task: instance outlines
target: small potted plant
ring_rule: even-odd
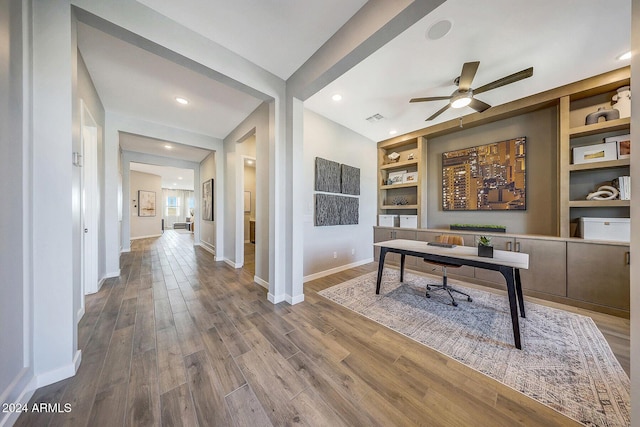
[[[493,247],[491,244],[491,238],[487,236],[482,236],[479,238],[478,249],[478,256],[482,257],[493,258]]]

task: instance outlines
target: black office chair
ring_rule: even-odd
[[[437,290],[445,290],[451,298],[453,307],[458,305],[452,293],[453,292],[466,296],[469,302],[473,301],[471,297],[467,294],[451,287],[447,283],[447,268],[459,268],[461,265],[433,261],[425,259],[424,261],[442,267],[443,275],[443,280],[442,285],[427,285],[427,288],[425,296],[428,298],[432,297],[429,292],[434,288]],[[436,238],[436,240],[441,243],[446,243],[455,245],[464,246],[464,240],[462,236],[452,235],[441,235]]]

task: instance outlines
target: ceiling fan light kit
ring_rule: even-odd
[[[468,62],[464,64],[460,76],[453,81],[459,88],[450,96],[415,98],[410,99],[410,103],[419,102],[447,100],[449,103],[425,120],[431,121],[450,108],[462,108],[466,106],[470,107],[478,112],[482,112],[492,107],[488,104],[474,98],[474,90],[470,87],[474,78],[480,63],[478,60],[474,62]],[[475,90],[475,94],[479,94],[533,76],[533,67],[529,68],[502,78],[482,86]]]

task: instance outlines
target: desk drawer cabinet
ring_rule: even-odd
[[[629,287],[630,281],[629,246],[624,246],[574,242],[567,242],[567,297],[595,304],[630,311],[630,300]]]
[[[565,297],[567,295],[566,286],[566,242],[562,241],[517,238],[514,245],[514,250],[529,254],[529,269],[520,271],[523,289]]]
[[[374,243],[397,239],[416,240],[416,231],[412,230],[405,230],[388,228],[376,228],[374,231]],[[388,262],[392,264],[400,265],[400,254],[388,253],[385,259],[385,264]],[[406,257],[405,262],[405,266],[414,268],[416,263],[416,257]],[[374,261],[378,262],[380,253],[380,248],[374,246]]]

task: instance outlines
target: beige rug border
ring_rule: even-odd
[[[377,271],[373,271],[352,278],[344,282],[336,284],[317,292],[322,297],[331,303],[344,308],[375,323],[380,325],[391,331],[399,334],[446,357],[451,360],[476,372],[516,392],[521,395],[538,403],[565,417],[574,421],[581,425],[588,427],[587,425],[532,397],[499,380],[488,375],[460,361],[441,351],[421,342],[374,319],[338,303],[319,293],[332,287],[342,285],[353,280],[359,279],[365,276],[378,275]],[[567,312],[589,320],[593,325],[600,336],[607,344],[614,357],[615,362],[626,375],[626,373],[612,351],[608,342],[591,317],[579,313]],[[416,275],[429,279],[433,278],[437,280],[438,276],[407,269],[404,274],[408,273]],[[545,307],[555,311],[566,312],[560,309],[527,301],[527,303]],[[465,287],[466,282],[454,279],[453,283]],[[469,287],[470,289],[487,292],[482,289],[474,287]],[[398,271],[400,269],[391,267],[389,268]],[[502,293],[494,293],[498,296]]]

